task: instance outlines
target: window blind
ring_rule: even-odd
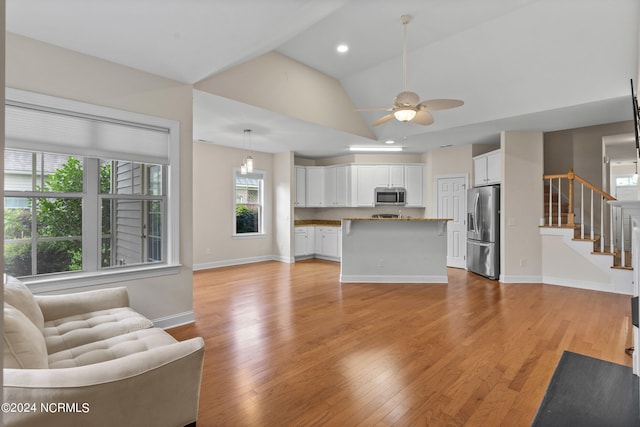
[[[169,164],[169,129],[96,116],[34,105],[7,101],[5,112],[5,144],[8,148],[78,155],[116,160],[125,160],[148,163]]]

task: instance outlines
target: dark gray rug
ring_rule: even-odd
[[[563,352],[532,425],[536,427],[558,426],[603,427],[625,427],[640,426],[639,410],[640,404],[638,386],[638,377],[633,375],[632,368],[567,351]]]

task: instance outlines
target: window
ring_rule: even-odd
[[[264,172],[255,172],[243,175],[237,169],[234,173],[234,236],[242,236],[259,235],[264,234]]]
[[[35,284],[45,274],[49,282],[91,277],[90,283],[106,283],[114,274],[159,275],[164,267],[176,271],[178,260],[179,212],[177,159],[179,154],[179,128],[176,122],[15,90],[7,88],[5,171],[5,271]]]
[[[638,175],[630,175],[626,176],[620,176],[616,177],[616,187],[629,186],[637,186],[638,184]]]

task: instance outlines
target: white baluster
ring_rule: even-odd
[[[605,239],[604,232],[604,199],[601,195],[600,200],[600,221],[600,231],[601,235],[600,242],[600,252],[604,252],[604,237]]]
[[[552,186],[552,178],[550,178],[549,181],[549,224],[550,226],[553,225],[552,212],[552,195],[553,191]]]
[[[562,224],[561,213],[561,203],[562,203],[561,199],[562,195],[561,185],[561,178],[558,178],[558,226],[561,226]]]
[[[610,244],[610,252],[613,253],[614,251],[614,210],[613,206],[612,206],[607,203],[609,207],[610,223],[610,238],[609,236]]]
[[[621,207],[620,209],[621,235],[621,266],[624,267],[626,266],[625,259],[625,255],[624,226],[623,211]]]
[[[584,190],[584,184],[581,183],[581,196],[580,194],[581,200],[581,222],[580,220],[581,226],[581,239],[584,239],[584,230],[585,226],[584,221]]]
[[[593,228],[594,220],[594,198],[593,189],[591,189],[591,202],[590,221],[590,229],[591,227],[590,236],[591,240],[594,240],[595,236],[594,235],[594,226]]]

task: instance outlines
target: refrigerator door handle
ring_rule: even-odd
[[[478,192],[475,194],[474,207],[473,211],[474,229],[476,231],[478,231],[477,216],[478,218],[478,207],[480,195]]]
[[[494,243],[478,241],[469,241],[469,243],[477,246],[488,247],[494,244]]]

